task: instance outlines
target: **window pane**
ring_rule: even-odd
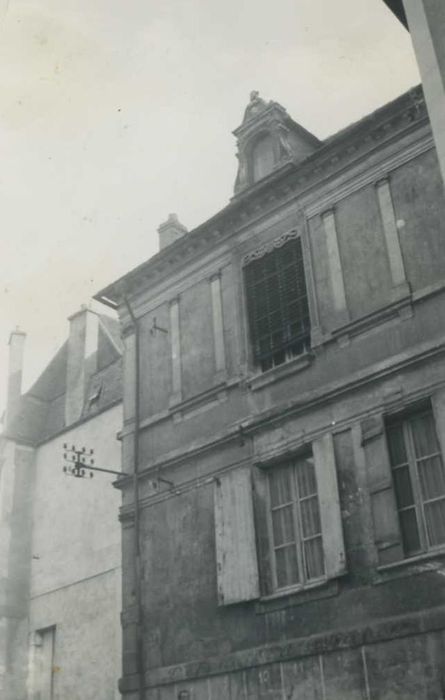
[[[445,500],[439,500],[425,505],[425,516],[427,527],[427,531],[429,543],[432,546],[438,545],[445,542]]]
[[[289,468],[280,468],[272,470],[269,474],[271,504],[272,508],[285,503],[289,503],[292,499],[291,481],[290,483],[291,472]]]
[[[275,551],[277,582],[278,589],[280,588],[294,584],[299,582],[298,564],[296,554],[296,548],[292,544],[292,546],[281,548]]]
[[[391,466],[396,466],[407,462],[407,458],[404,438],[403,433],[402,424],[388,428],[387,437]]]
[[[415,509],[413,508],[399,512],[400,521],[404,550],[406,555],[411,555],[417,553],[421,550],[420,540]]]
[[[412,487],[411,478],[408,466],[404,466],[393,469],[393,474],[395,491],[398,508],[400,509],[414,504],[414,497]]]
[[[442,460],[440,456],[438,456],[422,460],[418,462],[418,468],[423,498],[426,500],[439,497],[445,494],[445,478]]]
[[[416,457],[420,457],[433,454],[440,451],[436,435],[433,417],[431,413],[427,413],[410,420],[412,431]]]
[[[299,494],[300,498],[311,495],[316,494],[317,490],[315,472],[313,458],[309,456],[308,458],[299,460],[296,465],[296,469],[298,481]]]
[[[312,536],[321,533],[321,528],[319,512],[318,496],[313,497],[300,502],[301,515],[303,534],[304,538]]]
[[[305,542],[305,558],[306,576],[308,580],[321,577],[324,573],[324,559],[322,541],[321,537]]]
[[[295,541],[293,506],[291,505],[280,508],[277,510],[272,511],[272,519],[273,531],[274,545],[277,546],[288,543],[294,543]]]
[[[249,321],[252,344],[256,360],[264,369],[281,363],[289,359],[288,348],[293,345],[295,353],[302,354],[309,344],[310,327],[301,242],[297,239],[292,239],[280,247],[266,254],[261,258],[248,264],[245,270],[246,291]]]

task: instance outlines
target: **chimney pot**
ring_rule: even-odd
[[[11,332],[9,339],[9,354],[8,381],[6,415],[5,425],[9,426],[19,407],[21,395],[23,366],[24,349],[26,337],[26,333],[17,326],[15,330]]]
[[[167,220],[159,226],[158,230],[159,236],[159,247],[162,249],[176,241],[188,232],[187,228],[181,223],[175,213],[170,213]]]

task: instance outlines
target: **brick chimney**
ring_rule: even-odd
[[[167,221],[161,224],[158,229],[159,237],[159,246],[161,250],[175,241],[180,238],[188,232],[187,228],[180,223],[176,214],[172,213],[168,217]]]
[[[5,425],[8,426],[13,418],[18,408],[21,395],[23,366],[24,348],[26,338],[26,334],[17,327],[10,335],[9,342],[9,355],[8,376],[7,399]]]
[[[68,344],[67,373],[67,381],[65,401],[65,425],[71,425],[81,417],[86,398],[86,390],[88,381],[97,368],[98,328],[99,321],[98,315],[90,310],[86,305],[82,305],[80,310],[68,318],[70,325]]]

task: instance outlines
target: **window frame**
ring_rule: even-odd
[[[321,508],[316,470],[314,465],[314,477],[316,481],[317,489],[316,493],[320,522],[320,533],[312,538],[304,538],[302,533],[301,510],[300,506],[301,500],[299,493],[298,480],[296,473],[298,462],[308,457],[313,457],[311,449],[279,460],[272,465],[267,466],[264,470],[267,482],[266,493],[268,546],[270,553],[270,566],[272,589],[272,593],[274,597],[304,590],[324,584],[328,579],[326,568],[325,546],[321,521]],[[291,474],[291,482],[292,500],[288,502],[292,507],[293,522],[295,539],[296,556],[300,581],[284,586],[278,586],[276,551],[281,546],[275,547],[274,543],[273,520],[272,511],[277,507],[272,507],[270,477],[274,469],[288,469]],[[308,579],[305,573],[306,564],[304,550],[304,541],[317,538],[321,538],[323,557],[323,574],[319,577]]]
[[[315,336],[319,332],[318,321],[318,313],[310,252],[308,246],[306,227],[304,225],[287,231],[281,235],[265,242],[262,246],[249,252],[242,257],[240,265],[243,315],[245,328],[244,334],[247,347],[247,356],[248,366],[254,375],[262,376],[268,373],[272,373],[296,361],[298,365],[301,358],[310,356]],[[299,240],[301,248],[301,258],[309,325],[307,349],[300,353],[295,354],[284,348],[285,360],[266,369],[261,368],[261,361],[256,360],[249,311],[249,297],[246,273],[246,269],[251,262],[266,256],[286,245],[290,240]]]
[[[419,461],[439,456],[441,461],[442,469],[445,470],[445,463],[439,435],[435,413],[430,401],[423,401],[422,403],[402,412],[387,417],[385,423],[385,439],[389,457],[392,485],[395,499],[395,503],[400,532],[400,538],[403,554],[402,562],[433,554],[445,550],[445,541],[434,545],[430,545],[427,529],[427,523],[425,513],[425,505],[432,502],[445,499],[445,495],[433,498],[423,498],[418,465]],[[427,455],[417,458],[415,450],[413,431],[411,420],[427,415],[431,416],[438,450]],[[418,538],[421,548],[408,554],[404,538],[400,516],[400,512],[412,508],[415,512]],[[413,506],[398,507],[398,496],[394,473],[398,469],[402,468],[408,466],[413,497]],[[407,461],[396,466],[392,465],[389,432],[394,426],[401,426],[404,447]]]

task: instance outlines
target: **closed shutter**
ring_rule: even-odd
[[[346,572],[346,561],[337,477],[332,434],[328,433],[313,442],[312,446],[317,482],[321,524],[322,528],[323,546],[325,558],[325,574],[329,578],[338,576]]]
[[[436,426],[436,430],[440,445],[442,454],[442,460],[445,461],[445,390],[443,389],[434,394],[431,399]]]
[[[362,421],[362,444],[365,454],[369,490],[370,494],[374,528],[374,536],[380,566],[404,559],[398,515],[393,486],[390,462],[387,448],[383,416],[375,416]]]
[[[218,596],[219,604],[224,605],[251,600],[259,597],[259,584],[257,558],[255,539],[251,476],[249,467],[244,467],[232,471],[216,480],[215,485],[214,498]]]

